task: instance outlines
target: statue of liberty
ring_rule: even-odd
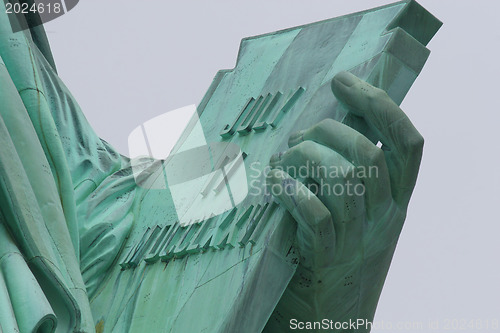
[[[133,230],[148,218],[150,237],[165,215],[176,215],[144,187],[139,186],[132,167],[144,162],[143,180],[152,177],[151,160],[133,161],[119,153],[93,131],[77,103],[60,78],[42,25],[35,24],[30,16],[16,15],[29,29],[13,33],[8,16],[0,5],[0,224],[0,332],[73,332],[136,331],[140,328],[157,332],[162,326],[194,328],[196,317],[190,322],[177,319],[186,313],[203,316],[202,312],[163,298],[177,289],[181,276],[168,276],[169,285],[144,277],[153,269],[142,261],[128,261],[146,268],[130,272],[129,286],[117,277],[124,272],[118,265],[132,248]],[[343,322],[361,319],[372,320],[416,181],[423,149],[423,139],[404,113],[385,90],[365,82],[366,77],[338,70],[321,83],[321,100],[340,104],[353,122],[334,116],[314,123],[291,135],[281,132],[289,147],[267,160],[260,161],[271,169],[266,177],[267,185],[272,187],[272,203],[290,217],[288,232],[293,232],[293,249],[299,258],[291,277],[267,305],[265,295],[260,298],[266,314],[255,326],[270,332],[289,331],[293,326],[317,329],[314,323]],[[312,167],[377,168],[376,177],[351,173],[333,177],[321,172],[301,177],[285,170]],[[363,194],[355,196],[318,193],[311,190],[310,184],[348,184],[362,184]],[[396,17],[407,5],[416,6],[414,2],[402,2],[378,10],[388,17]],[[252,331],[226,318],[214,318],[226,330]],[[170,269],[188,257],[174,256],[157,270]],[[219,299],[210,299],[202,307],[207,310],[225,302],[223,294]],[[209,238],[208,247],[229,252],[227,243],[212,244]],[[152,249],[155,241],[170,231],[160,228],[148,246]],[[134,290],[135,298],[119,298],[127,290]],[[241,135],[241,140],[250,137],[236,131],[222,138]],[[251,135],[258,135],[257,119],[249,124],[255,128]],[[264,103],[267,95],[262,92],[263,98],[255,96],[255,103]],[[284,37],[299,43],[300,34]],[[271,133],[277,125],[269,122],[267,131]],[[291,108],[282,117],[291,117],[295,109]],[[211,264],[199,258],[198,267]],[[240,251],[253,251],[243,244]],[[141,247],[137,246],[133,255],[139,255]],[[138,288],[150,288],[142,295]],[[312,89],[307,85],[303,97]],[[235,216],[247,216],[238,211]],[[359,331],[370,331],[367,326]]]

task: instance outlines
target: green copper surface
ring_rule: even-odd
[[[0,208],[0,325],[4,331],[77,332],[274,332],[288,331],[290,318],[306,321],[372,319],[406,213],[420,163],[423,139],[398,107],[422,68],[430,52],[425,46],[442,24],[414,1],[404,1],[371,10],[242,40],[235,69],[219,71],[170,157],[163,161],[145,157],[132,160],[119,154],[93,132],[74,99],[56,73],[48,44],[41,28],[13,33],[6,12],[0,10]],[[366,196],[314,195],[304,186],[318,181],[319,175],[303,178],[280,171],[287,166],[300,167],[311,161],[326,166],[352,167],[375,166],[379,172],[375,180],[358,176],[351,180],[367,187]],[[196,175],[209,174],[206,181],[196,182]],[[374,146],[380,140],[386,153]],[[275,191],[293,186],[294,192]],[[207,145],[192,145],[201,140]]]

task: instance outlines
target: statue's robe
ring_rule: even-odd
[[[42,25],[36,26],[27,18],[30,29],[14,33],[2,3],[0,13],[0,187],[0,332],[51,332],[57,327],[57,332],[93,332],[94,328],[89,299],[121,249],[132,225],[133,215],[132,208],[137,188],[129,169],[129,160],[118,153],[94,133],[73,97],[57,75],[50,49]]]
[[[71,94],[58,77],[45,34],[32,16],[17,15],[30,29],[13,33],[5,9],[0,12],[0,332],[53,332],[81,332],[202,331],[260,331],[267,322],[266,331],[287,330],[290,313],[303,314],[314,301],[306,298],[309,289],[321,285],[326,317],[359,318],[358,299],[341,287],[358,288],[362,277],[366,281],[380,281],[376,287],[366,284],[368,304],[365,318],[372,318],[392,254],[382,257],[383,267],[356,274],[345,276],[351,283],[330,273],[313,285],[306,275],[294,274],[298,261],[291,240],[296,238],[296,225],[284,208],[260,196],[233,215],[229,213],[205,220],[179,232],[175,207],[168,187],[161,191],[146,190],[136,184],[151,182],[161,170],[161,163],[148,159],[132,164],[143,171],[135,180],[131,161],[118,153],[94,133]],[[387,33],[388,24],[395,16],[405,12],[408,4],[421,18],[421,8],[410,1],[383,7],[380,20],[365,19],[364,29],[374,35],[376,57],[367,52],[361,42],[359,59],[347,52],[345,57],[361,64],[358,68],[365,79],[369,76],[399,104],[426,61],[429,52],[424,47],[440,24],[431,18],[433,24],[415,39],[398,27]],[[294,71],[287,71],[295,80],[280,80],[275,84],[285,86],[303,78],[315,79],[316,88],[307,90],[316,97],[303,106],[315,111],[315,116],[297,112],[306,122],[286,121],[288,130],[281,132],[284,139],[293,126],[312,126],[322,112],[329,116],[334,107],[328,80],[317,76],[333,74],[329,61],[336,61],[328,52],[314,52],[320,57],[302,67],[301,48],[328,46],[328,31],[314,23],[308,33],[326,39],[321,44],[303,34],[289,58],[284,56],[283,66],[289,67],[291,59],[299,63]],[[268,62],[287,50],[297,28],[278,47],[274,44]],[[330,30],[338,23],[351,33],[357,27],[363,13],[346,18],[352,23],[345,27],[338,21],[330,21]],[[165,255],[149,252],[149,247],[156,248],[159,240],[164,240],[171,246]],[[225,232],[230,229],[233,242],[242,245],[226,251]],[[303,288],[304,298],[296,297],[287,284],[293,276],[296,289]],[[253,69],[247,71],[255,76],[242,81],[267,80],[267,76]],[[213,122],[210,143],[219,140],[218,123]],[[288,307],[285,314],[273,310],[281,299]],[[237,98],[221,89],[218,102]],[[256,151],[250,152],[249,159],[268,162]],[[266,147],[266,153],[284,150],[286,143],[275,140],[282,150]],[[202,245],[186,255],[185,238],[190,245]],[[255,242],[253,230],[259,230],[265,241]],[[192,230],[204,236],[191,242]],[[330,47],[342,49],[345,44],[334,41]],[[247,52],[249,63],[260,52]],[[221,71],[213,81],[221,81],[227,71]],[[393,45],[408,45],[412,47],[386,49]],[[413,27],[412,14],[410,20],[401,22]],[[377,29],[370,29],[373,20],[377,22]],[[281,91],[283,87],[274,87],[271,92]],[[217,90],[212,86],[206,96]],[[316,64],[324,69],[312,70]],[[333,119],[342,119],[340,112]],[[265,144],[266,135],[259,138]],[[207,205],[216,206],[211,200]],[[212,248],[218,251],[203,251]]]

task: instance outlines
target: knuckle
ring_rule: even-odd
[[[315,150],[315,146],[314,142],[310,141],[311,140],[306,140],[297,145],[297,150],[301,157],[306,157],[312,152]]]
[[[310,141],[306,140],[291,148],[288,152],[289,157],[294,159],[305,160],[307,157],[307,153],[310,148]]]
[[[327,118],[322,120],[313,126],[310,131],[314,136],[320,136],[325,134],[332,130],[332,126],[334,126],[334,122],[336,122],[332,119]]]
[[[344,184],[347,186],[357,184],[361,181],[360,180],[357,175],[357,171],[356,167],[352,167],[352,171],[346,176],[344,178]]]
[[[382,149],[375,147],[368,152],[367,157],[367,161],[369,166],[378,166],[382,165],[385,161],[385,155]]]
[[[331,218],[331,214],[326,208],[317,212],[315,217],[312,223],[315,228],[330,224],[331,223],[332,217]]]
[[[373,108],[381,103],[388,102],[392,102],[392,100],[385,91],[379,88],[373,87],[367,91],[366,95],[369,102],[369,105]]]
[[[351,183],[355,183],[359,180],[357,174],[357,167],[350,163],[345,165],[346,166],[339,168],[342,170],[341,174],[339,178],[341,179],[343,183],[347,183],[347,182]]]
[[[374,87],[373,89],[372,96],[373,94],[374,98],[381,99],[388,99],[389,97],[386,91],[382,89]]]
[[[423,151],[424,141],[425,141],[422,135],[418,132],[415,133],[415,134],[411,136],[408,140],[408,150],[412,153],[418,153]]]
[[[375,146],[363,136],[361,134],[357,139],[357,146],[358,152],[363,158],[365,164],[369,166],[380,166],[385,160],[385,155],[382,149]]]
[[[326,118],[322,120],[316,125],[320,128],[326,129],[330,128],[336,124],[337,122],[334,120],[330,118]]]

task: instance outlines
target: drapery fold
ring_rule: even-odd
[[[1,262],[0,287],[0,332],[95,332],[89,300],[88,288],[94,291],[119,252],[133,222],[132,210],[135,194],[135,184],[132,177],[112,177],[123,173],[129,162],[94,133],[74,99],[57,75],[48,44],[44,44],[43,27],[13,33],[2,2],[0,13],[0,213],[2,224],[0,231],[0,258]],[[104,200],[115,203],[112,208],[97,204]],[[81,270],[85,271],[85,282],[82,276]],[[80,240],[86,245],[81,248]]]
[[[0,323],[4,332],[31,332],[50,333],[54,332],[57,324],[57,320],[54,312],[42,289],[36,279],[33,275],[24,258],[5,228],[0,217]]]

